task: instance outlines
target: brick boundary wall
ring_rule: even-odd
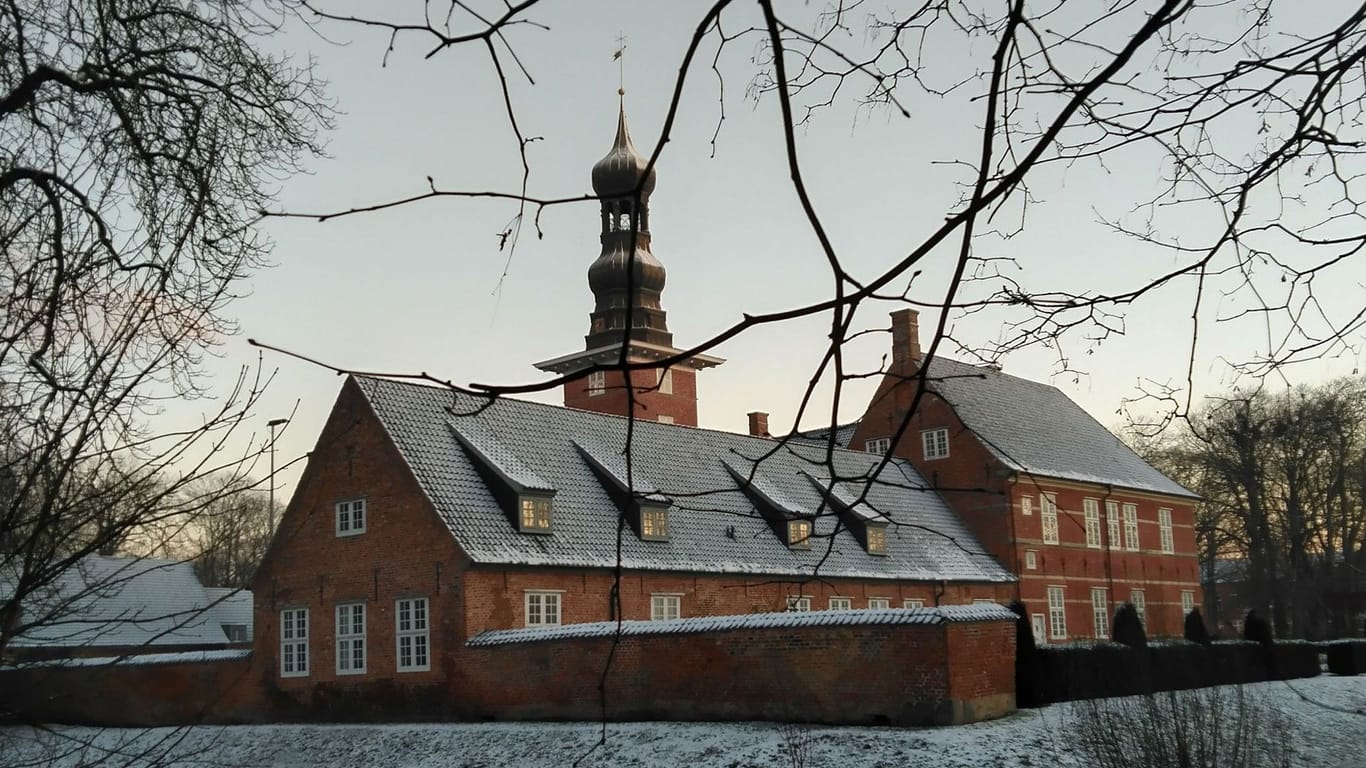
[[[230,650],[106,658],[88,658],[39,662],[0,669],[0,719],[15,722],[80,724],[119,727],[141,727],[211,723],[263,722],[265,713],[260,687],[252,672],[251,651]]]
[[[504,720],[594,720],[604,715],[598,688],[609,654],[613,666],[606,680],[606,716],[612,720],[767,720],[838,724],[942,725],[972,722],[1002,716],[1014,710],[1014,615],[995,605],[863,611],[771,614],[683,619],[665,622],[622,622],[623,637],[613,649],[616,622],[572,625],[551,629],[493,631],[469,640],[451,688],[468,696],[471,717]]]

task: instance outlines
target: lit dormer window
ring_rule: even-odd
[[[885,555],[887,552],[886,532],[884,526],[868,525],[866,531],[866,549],[869,554],[880,555]]]
[[[520,502],[521,519],[521,531],[526,532],[549,532],[551,528],[552,502],[551,498],[523,496]]]
[[[641,538],[647,540],[664,541],[668,539],[668,514],[667,507],[659,507],[642,505],[640,510],[641,520]]]
[[[798,548],[809,549],[811,545],[810,542],[811,532],[811,522],[807,520],[790,520],[788,523],[788,545],[793,548]]]

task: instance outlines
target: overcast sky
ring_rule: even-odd
[[[422,371],[460,383],[523,383],[544,379],[531,363],[582,349],[592,302],[585,272],[599,250],[597,202],[547,208],[540,216],[543,239],[525,224],[514,253],[499,249],[499,234],[516,214],[515,202],[445,199],[320,223],[294,219],[267,222],[277,265],[254,276],[248,297],[233,306],[242,330],[215,364],[225,375],[257,358],[248,336],[350,369],[403,373]],[[675,131],[658,164],[658,184],[650,206],[654,252],[669,271],[663,302],[676,344],[688,347],[749,314],[820,300],[831,292],[830,271],[790,185],[774,98],[752,98],[757,37],[731,43],[718,60],[724,92],[710,66],[716,45],[709,42],[686,82]],[[327,213],[423,192],[429,175],[442,189],[517,191],[522,170],[497,83],[482,44],[452,49],[425,58],[431,40],[400,36],[384,67],[385,33],[327,24],[323,37],[295,27],[281,44],[292,56],[313,56],[341,112],[325,158],[281,189],[282,210]],[[550,197],[590,194],[589,170],[613,143],[618,96],[617,36],[626,36],[625,103],[636,145],[647,153],[658,138],[684,49],[706,3],[656,2],[547,2],[531,16],[551,28],[517,27],[508,34],[535,82],[509,71],[518,118],[530,143],[530,195]],[[849,98],[818,114],[798,132],[802,170],[838,253],[855,276],[872,277],[899,259],[954,208],[973,157],[982,108],[967,91],[939,98],[907,91],[910,119],[886,110],[857,109]],[[1175,265],[1172,254],[1108,233],[1098,216],[1124,216],[1161,175],[1149,155],[1135,153],[1098,165],[1050,168],[1039,175],[1022,234],[979,241],[981,252],[1015,258],[1015,276],[1036,290],[1109,289]],[[1091,346],[1079,338],[1065,350],[1074,372],[1061,374],[1057,353],[1037,348],[1004,359],[1006,372],[1055,384],[1106,425],[1119,424],[1118,407],[1145,380],[1182,384],[1189,350],[1191,282],[1178,281],[1127,310],[1124,334]],[[713,351],[729,362],[698,375],[701,426],[743,432],[747,411],[767,410],[774,433],[791,428],[801,394],[826,342],[829,319],[823,316],[754,331]],[[281,465],[311,450],[342,380],[306,363],[267,352],[264,366],[280,370],[259,411],[259,438],[267,420],[298,410],[278,446]],[[1249,353],[1258,341],[1256,327],[1209,329],[1196,353],[1197,388],[1216,392],[1231,383],[1220,359]],[[946,84],[989,65],[990,46],[958,43],[933,53],[929,77]],[[941,301],[953,251],[934,253],[910,292],[919,301]],[[848,346],[847,366],[876,370],[890,338],[875,333]],[[955,321],[957,341],[986,346],[1002,334],[997,316]],[[1292,370],[1292,381],[1312,381],[1351,372],[1360,360],[1350,354]],[[877,380],[850,381],[839,409],[843,420],[860,415]],[[752,3],[740,3],[724,19],[728,33],[760,22]],[[895,304],[865,305],[855,327],[882,328]],[[801,425],[818,426],[831,410],[827,395]],[[1360,295],[1361,274],[1339,286],[1348,295]],[[390,4],[355,3],[358,14]],[[533,398],[560,403],[556,390]],[[722,104],[725,116],[712,150]]]

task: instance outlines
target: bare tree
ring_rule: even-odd
[[[271,537],[269,499],[252,481],[228,478],[207,478],[186,491],[185,503],[192,509],[191,518],[181,537],[182,554],[193,561],[196,574],[204,586],[248,588],[252,577],[265,552]]]
[[[6,302],[0,320],[0,652],[34,620],[23,605],[91,553],[150,549],[140,536],[172,534],[186,512],[181,491],[203,474],[223,468],[244,474],[259,448],[223,452],[267,380],[245,367],[231,386],[211,391],[202,362],[234,327],[223,311],[239,291],[238,281],[263,264],[270,244],[252,226],[277,184],[303,158],[318,155],[317,130],[329,124],[331,112],[312,73],[262,51],[257,44],[275,30],[287,3],[228,0],[16,0],[0,6],[0,292]],[[202,415],[167,414],[168,402],[200,402]]]

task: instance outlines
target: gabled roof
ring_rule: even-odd
[[[24,602],[21,624],[34,623],[11,641],[14,647],[106,647],[223,644],[228,642],[204,588],[197,579],[189,562],[92,555],[79,561]]]
[[[206,594],[211,604],[217,622],[221,625],[239,625],[247,628],[248,635],[250,635],[254,622],[253,611],[253,594],[250,590],[227,587],[205,587]]]
[[[629,569],[809,576],[819,571],[820,575],[908,580],[1013,581],[907,462],[890,462],[868,491],[869,502],[891,516],[887,556],[869,556],[848,529],[835,530],[839,521],[801,471],[828,481],[824,448],[802,445],[781,446],[774,440],[639,420],[632,425],[631,473],[637,484],[670,500],[668,541],[643,541],[628,528],[622,531],[621,564]],[[577,444],[591,445],[594,454],[623,451],[630,422],[625,418],[505,398],[489,403],[444,389],[366,377],[353,378],[461,549],[478,564],[614,567],[617,558],[618,508]],[[548,535],[526,535],[515,530],[451,428],[469,435],[469,423],[517,456],[520,463],[555,489],[553,531]],[[764,478],[795,506],[832,512],[817,519],[811,550],[792,550],[776,538],[725,464],[745,472],[776,446],[776,453],[759,463]],[[881,457],[836,450],[834,468],[843,477],[867,476]]]
[[[1194,498],[1194,494],[1159,472],[1056,387],[1005,374],[997,370],[935,357],[928,366],[928,388],[949,403],[960,418],[1007,467],[1020,472],[1049,477]]]

